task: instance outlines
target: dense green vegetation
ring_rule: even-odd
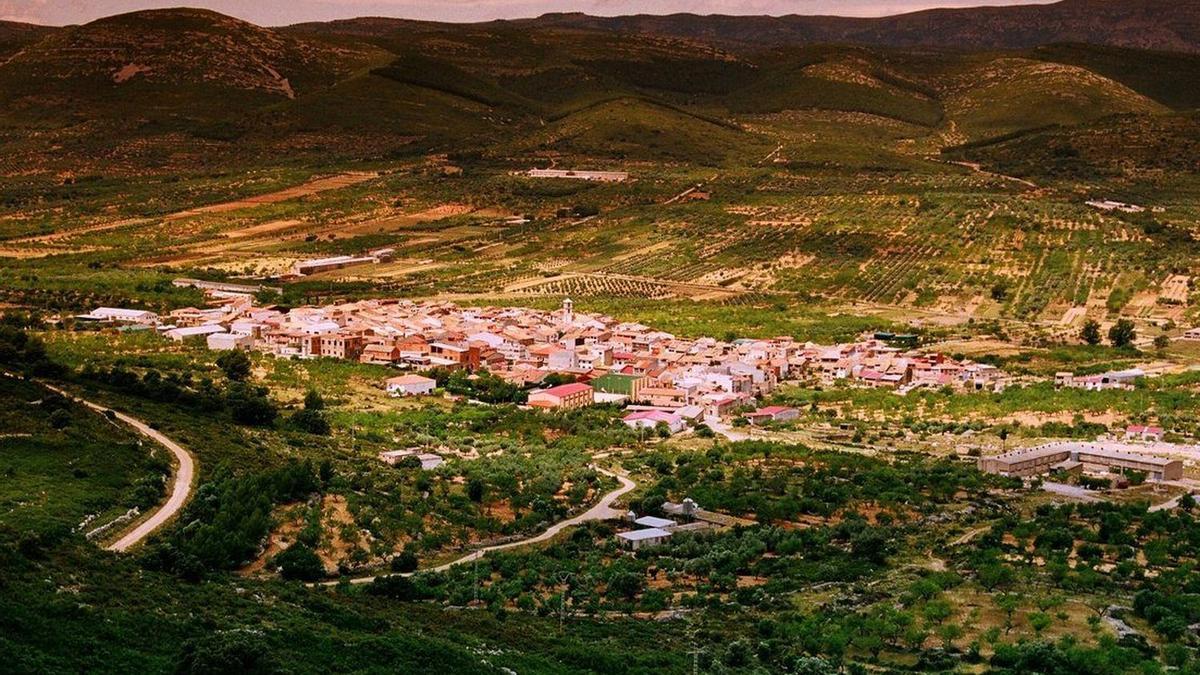
[[[761,47],[571,25],[580,18],[468,27],[373,21],[267,30],[199,10],[147,12],[60,30],[0,32],[0,151],[6,159],[0,202],[0,667],[12,672],[324,673],[329,672],[870,672],[1199,673],[1196,502],[1149,513],[1144,504],[1180,495],[1137,474],[1108,503],[1068,505],[1020,482],[977,473],[973,456],[1054,438],[1091,438],[1133,422],[1164,426],[1171,440],[1200,437],[1197,351],[1177,338],[1195,319],[1199,182],[1196,56],[1074,44],[983,52],[847,46]],[[755,440],[729,443],[712,428],[671,438],[631,432],[614,404],[556,413],[522,409],[528,391],[487,373],[433,371],[442,398],[390,399],[381,387],[392,368],[327,359],[283,360],[172,342],[154,332],[91,327],[75,316],[103,304],[164,312],[207,302],[198,290],[173,285],[178,276],[263,283],[302,258],[356,253],[394,247],[394,260],[272,282],[256,298],[284,308],[370,297],[406,297],[555,308],[569,295],[577,307],[684,336],[837,342],[875,331],[915,332],[923,345],[996,365],[1022,380],[1000,393],[919,390],[908,394],[805,383],[779,388],[767,402],[799,407],[799,421],[737,431]],[[592,522],[437,573],[431,569],[486,546],[518,541],[585,510],[617,484],[603,469],[627,471],[638,487],[614,506],[646,516],[688,496],[732,524],[676,532],[662,545],[631,552],[617,542],[624,522]],[[144,420],[195,454],[199,485],[180,515],[129,556],[100,549],[165,495],[167,457],[114,419],[51,393],[31,376]],[[1131,392],[1055,389],[1049,378],[1145,365],[1153,357],[1175,374],[1139,381]],[[628,171],[622,183],[535,179],[522,173],[540,167]],[[1136,213],[1088,207],[1089,199],[1120,199],[1146,208]],[[373,584],[343,584],[349,576],[384,573]],[[425,469],[416,453],[436,453],[444,462]],[[1101,490],[1107,480],[1082,476],[1075,484]],[[381,453],[413,453],[390,465]]]

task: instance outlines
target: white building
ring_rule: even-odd
[[[158,315],[149,311],[122,308],[98,307],[89,313],[76,316],[79,320],[115,323],[126,323],[146,325],[153,325],[158,323],[159,319]]]
[[[206,337],[213,334],[222,333],[226,333],[225,328],[219,325],[213,324],[178,328],[167,331],[165,335],[175,341],[180,342],[189,338]]]
[[[410,374],[386,379],[386,391],[395,397],[428,395],[432,393],[436,386],[436,380],[415,374]]]
[[[617,537],[625,547],[635,551],[640,549],[663,544],[671,536],[672,532],[657,528],[647,528],[636,530],[617,533]]]
[[[237,349],[248,350],[254,347],[254,339],[252,335],[241,333],[212,333],[207,336],[206,341],[208,349],[213,350],[232,350]]]
[[[430,471],[437,468],[443,464],[444,460],[441,456],[434,453],[420,453],[413,449],[398,450],[381,452],[378,456],[381,461],[391,466],[395,466],[400,463],[403,459],[410,457],[416,457],[420,462],[422,470]]]

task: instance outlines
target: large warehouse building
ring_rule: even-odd
[[[1026,477],[1079,466],[1102,470],[1114,468],[1144,472],[1150,480],[1179,480],[1183,478],[1183,463],[1179,461],[1133,451],[1127,444],[1107,443],[1061,442],[1009,452],[998,456],[979,458],[980,471],[1010,476]]]

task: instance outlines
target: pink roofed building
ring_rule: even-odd
[[[631,413],[622,418],[622,422],[633,429],[656,429],[660,424],[664,424],[672,434],[681,432],[686,428],[686,424],[680,414],[657,410],[645,410]]]
[[[548,409],[569,409],[583,407],[590,405],[594,402],[594,391],[592,387],[586,384],[578,383],[571,383],[553,387],[530,394],[528,403],[532,407]]]

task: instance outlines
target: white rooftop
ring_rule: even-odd
[[[637,524],[649,528],[658,528],[660,529],[670,527],[677,525],[673,520],[651,516],[644,516],[633,521]]]
[[[617,533],[617,536],[629,541],[641,541],[651,539],[662,538],[671,536],[671,532],[657,528],[648,528],[637,530]]]

